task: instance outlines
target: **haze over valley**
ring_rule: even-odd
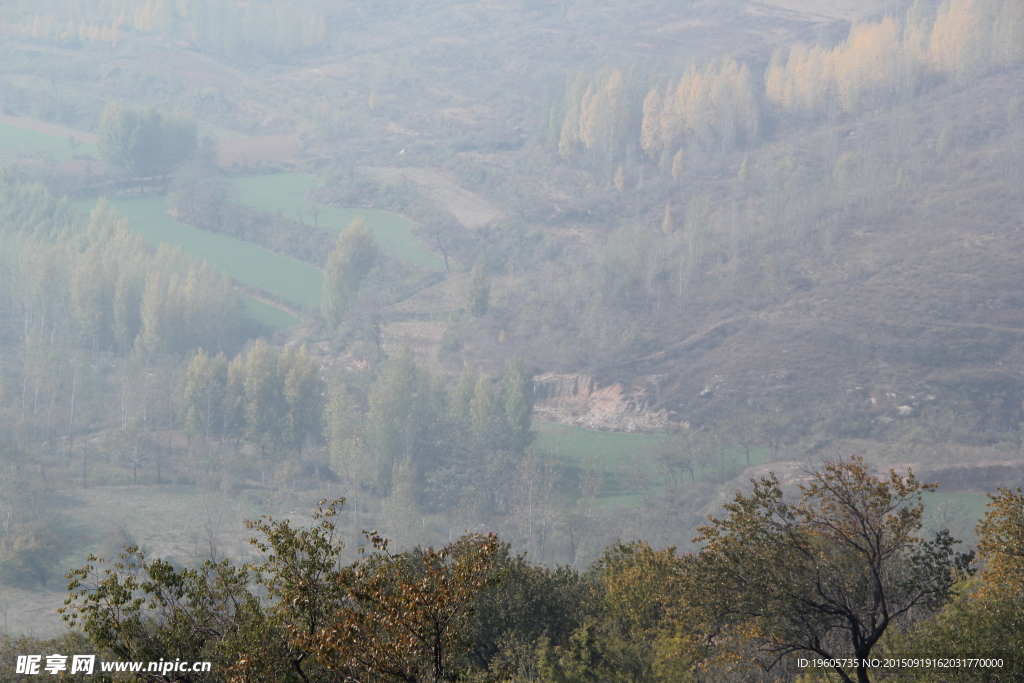
[[[4,617],[0,680],[21,680],[8,663],[32,643],[124,659],[214,660],[213,680],[251,678],[259,655],[284,661],[266,680],[692,681],[929,680],[913,667],[887,672],[797,665],[797,656],[860,657],[872,653],[993,657],[1023,651],[1005,630],[1020,611],[1020,500],[1024,455],[1024,5],[1017,0],[604,0],[331,0],[16,0],[0,4],[0,613]],[[848,579],[864,559],[835,531],[853,518],[896,540],[875,558],[894,611],[883,619],[844,583],[845,617],[788,613],[829,566]],[[450,659],[418,649],[386,629],[424,607],[400,602],[402,580],[452,598]],[[102,628],[102,575],[129,582],[156,567],[152,586],[192,586],[138,616],[138,633]],[[300,609],[291,569],[275,563],[290,552],[309,559],[317,598]],[[116,558],[126,545],[136,564],[107,575],[79,573],[63,618],[69,572]],[[176,641],[175,618],[217,620]],[[784,576],[777,572],[802,553],[818,558]],[[224,594],[196,589],[216,575]],[[875,618],[875,635],[850,635]],[[975,623],[958,645],[948,634]],[[986,637],[1008,645],[981,653]]]

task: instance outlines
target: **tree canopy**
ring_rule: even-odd
[[[826,463],[821,471],[809,472],[809,483],[799,485],[800,497],[790,501],[774,474],[755,482],[751,494],[738,493],[725,508],[729,515],[699,529],[703,550],[684,559],[680,576],[682,598],[673,639],[682,660],[704,660],[704,666],[760,664],[769,669],[794,652],[836,661],[857,657],[860,663],[853,671],[838,665],[834,670],[841,680],[866,683],[871,679],[863,663],[891,625],[908,622],[918,612],[936,612],[947,601],[951,587],[962,577],[974,556],[954,553],[954,540],[944,531],[929,542],[919,536],[923,507],[920,495],[936,486],[919,482],[910,470],[904,476],[891,469],[887,477],[871,475],[863,459],[853,456],[846,460]]]
[[[331,326],[339,324],[363,280],[377,260],[378,250],[372,231],[361,218],[357,218],[340,232],[326,264],[321,308],[325,318]]]
[[[175,166],[192,156],[198,147],[198,133],[195,119],[183,113],[164,114],[155,108],[141,110],[123,106],[117,103],[110,103],[101,116],[97,140],[102,159],[135,177],[146,177],[166,174]]]

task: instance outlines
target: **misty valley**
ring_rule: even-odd
[[[0,682],[58,680],[560,683],[1024,681],[1024,206],[1024,4],[1017,0],[433,0],[9,0],[0,9]]]

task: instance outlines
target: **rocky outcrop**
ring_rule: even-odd
[[[547,373],[534,378],[534,415],[537,419],[608,431],[635,432],[650,432],[664,430],[667,424],[667,413],[663,410],[652,410],[651,397],[656,391],[655,378],[648,378],[644,385],[629,387],[616,383],[601,388],[592,376],[584,374],[570,374],[562,375]]]
[[[596,385],[593,377],[585,374],[575,374],[557,375],[550,372],[534,378],[534,402],[556,399],[577,400],[584,400],[590,397]]]

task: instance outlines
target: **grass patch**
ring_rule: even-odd
[[[244,319],[270,331],[284,329],[299,324],[299,320],[287,312],[246,295],[240,295],[240,299],[242,306],[242,315]]]
[[[536,444],[539,449],[554,454],[563,464],[563,480],[559,485],[573,491],[587,471],[595,469],[603,473],[604,479],[599,496],[603,507],[635,507],[641,505],[645,495],[663,490],[672,485],[655,457],[666,447],[671,444],[674,437],[668,434],[635,434],[599,431],[555,423],[533,421],[533,427],[538,433]],[[694,453],[693,480],[720,482],[739,475],[748,465],[745,453],[739,447],[729,447],[719,456],[701,467],[699,458]],[[765,447],[751,450],[749,466],[767,463],[771,454]],[[690,472],[679,470],[678,486],[685,487],[692,485]]]
[[[73,151],[70,141],[67,139],[17,127],[6,123],[0,123],[0,153],[15,154],[49,157],[57,161],[64,161],[69,159],[73,156],[98,156],[98,151],[95,145],[77,141]]]
[[[246,205],[310,224],[315,222],[317,227],[338,233],[358,217],[362,217],[373,232],[379,244],[388,251],[430,270],[440,271],[444,269],[443,259],[430,251],[413,233],[413,223],[394,213],[376,209],[342,209],[318,205],[305,198],[307,194],[319,185],[315,176],[299,173],[277,173],[248,175],[235,178],[234,183],[238,189],[240,202]],[[316,219],[312,210],[313,206],[320,206]]]
[[[162,243],[174,245],[226,272],[238,282],[271,292],[290,302],[311,308],[319,306],[322,286],[322,272],[315,267],[278,255],[246,242],[196,228],[176,221],[168,215],[166,197],[157,195],[109,200],[129,221],[133,231],[139,234],[151,245],[155,247]],[[81,209],[88,212],[95,204],[95,199],[75,202]]]
[[[537,447],[552,452],[574,465],[589,468],[595,465],[609,473],[619,474],[630,471],[632,461],[641,460],[653,455],[671,439],[668,434],[634,434],[599,431],[555,423],[534,421],[533,426],[538,434]]]

